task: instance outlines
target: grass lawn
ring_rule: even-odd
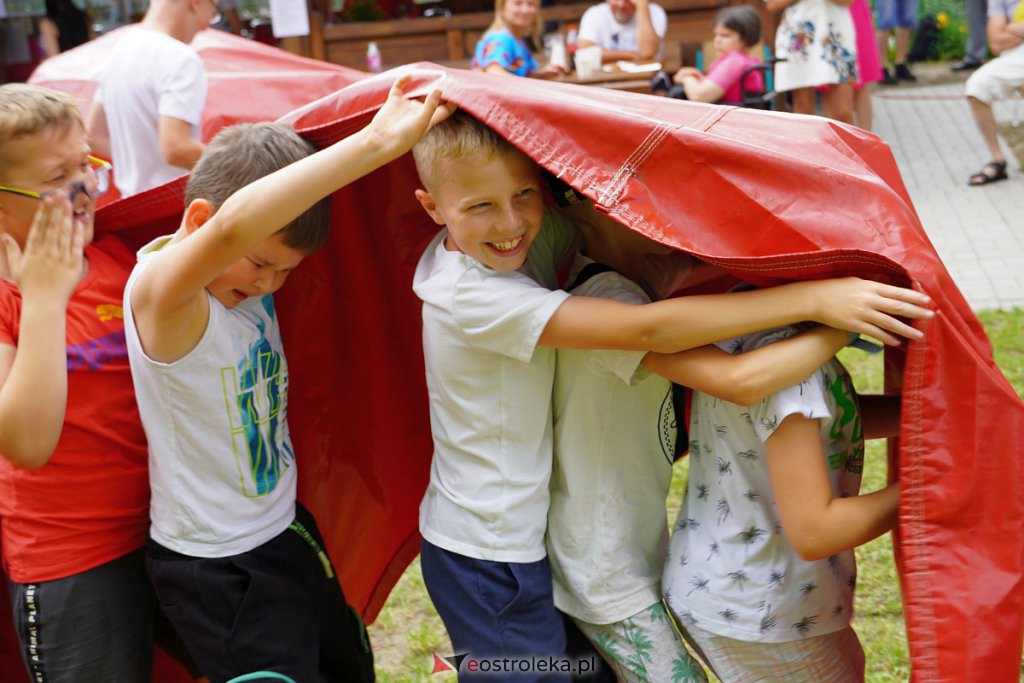
[[[451,645],[426,593],[417,559],[403,575],[376,622],[370,629],[375,652],[378,680],[382,683],[404,683],[416,681],[451,682],[456,680],[454,673],[431,676],[433,662],[432,651],[451,655]],[[889,539],[886,535],[858,549],[858,581],[855,625],[867,655],[867,680],[876,683],[909,680],[909,666],[901,603]],[[1010,312],[984,312],[979,315],[992,341],[996,362],[1019,394],[1024,397],[1024,310]],[[862,352],[846,349],[839,356],[853,376],[858,390],[863,393],[879,392],[882,385],[880,356],[868,356]],[[862,491],[871,491],[883,487],[886,477],[884,443],[876,441],[868,445]],[[676,469],[669,498],[669,516],[673,522],[685,487],[686,468],[684,460]]]

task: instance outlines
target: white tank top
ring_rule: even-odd
[[[141,347],[130,304],[133,284],[170,238],[164,236],[143,248],[126,286],[124,308],[126,339],[138,406],[149,444],[151,499],[151,536],[158,544],[180,553],[200,557],[223,557],[243,553],[261,545],[286,529],[294,517],[296,490],[295,462],[287,421],[288,374],[272,296],[248,299],[229,310],[210,296],[208,326],[195,348],[176,362],[164,363],[147,358]]]

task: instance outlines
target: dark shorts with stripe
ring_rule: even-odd
[[[23,660],[32,683],[79,683],[83,681],[100,681],[112,683],[150,683],[155,624],[158,617],[155,598],[145,570],[144,555],[142,549],[84,572],[60,579],[36,583],[16,583],[8,580],[14,624],[21,645]],[[10,672],[10,681],[23,680]]]
[[[374,680],[372,653],[366,631],[357,613],[347,603],[311,513],[297,505],[296,522],[279,535],[251,551],[225,558],[200,558],[179,554],[150,541],[147,545],[147,566],[160,603],[201,672],[214,683],[257,671],[270,671],[288,676],[301,683],[344,681],[350,683]]]

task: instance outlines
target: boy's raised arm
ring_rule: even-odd
[[[84,241],[81,227],[72,223],[70,206],[66,200],[45,198],[37,211],[23,252],[10,236],[4,235],[2,239],[7,262],[22,297],[18,347],[0,343],[0,453],[17,467],[34,470],[45,465],[55,449],[63,428],[67,399],[66,333],[66,313],[67,303],[82,275]]]
[[[765,444],[768,467],[773,490],[786,539],[804,560],[813,561],[862,545],[891,529],[896,524],[899,492],[898,484],[894,483],[877,492],[845,498],[833,498],[821,445],[818,421],[794,414],[785,418]]]
[[[810,320],[838,328],[869,335],[891,345],[899,344],[896,334],[916,340],[924,335],[894,316],[918,319],[930,318],[934,313],[925,307],[931,302],[928,296],[913,290],[850,277],[838,279],[793,283],[768,289],[713,295],[686,296],[639,306],[590,297],[572,297],[562,304],[549,321],[538,343],[543,346],[561,348],[641,350],[672,353],[763,329]]]
[[[235,193],[210,217],[210,205],[191,207],[187,210],[201,212],[195,219],[200,223],[210,223],[158,259],[141,275],[133,291],[133,308],[140,305],[168,315],[188,307],[211,281],[260,242],[274,234],[322,198],[407,152],[430,126],[444,119],[450,112],[448,106],[440,107],[440,91],[433,91],[424,102],[406,99],[403,92],[410,79],[404,76],[394,84],[384,105],[367,127],[331,146],[254,182]]]
[[[739,354],[731,354],[711,345],[673,354],[647,353],[642,364],[651,371],[674,382],[739,405],[751,405],[775,392],[798,383],[810,375],[850,341],[849,333],[829,327],[819,327],[796,334],[789,338]]]

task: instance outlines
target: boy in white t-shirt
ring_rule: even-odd
[[[287,126],[267,122],[225,128],[206,149],[186,188],[186,208],[180,230],[143,248],[125,290],[124,317],[128,351],[140,414],[148,441],[152,496],[147,565],[159,601],[204,675],[219,682],[256,671],[272,671],[298,681],[371,681],[374,677],[372,655],[359,617],[347,604],[311,515],[296,504],[296,463],[287,423],[289,376],[272,295],[296,266],[326,240],[330,223],[329,194],[405,153],[434,120],[448,113],[436,91],[423,103],[403,99],[407,76],[394,84],[387,101],[368,126],[319,152]]]
[[[926,318],[928,297],[909,290],[852,279],[790,284],[767,291],[679,299],[638,306],[593,297],[572,297],[557,289],[559,266],[567,266],[576,249],[572,228],[555,211],[545,211],[537,165],[484,125],[467,114],[457,114],[431,130],[413,150],[423,188],[415,192],[420,203],[442,230],[423,252],[414,279],[414,290],[423,301],[423,345],[435,449],[429,485],[420,509],[423,578],[458,652],[469,652],[501,671],[508,656],[561,654],[566,642],[561,620],[552,603],[550,573],[544,544],[551,465],[551,400],[555,348],[608,348],[674,352],[758,328],[810,319],[868,333],[894,343],[896,338],[878,326],[917,338],[919,333],[884,312]]]
[[[711,345],[670,355],[638,351],[558,350],[554,388],[554,454],[547,545],[554,581],[554,605],[571,617],[615,669],[619,681],[706,681],[700,665],[689,655],[662,603],[661,581],[668,541],[666,505],[674,456],[686,449],[677,447],[676,382],[741,404],[750,404],[807,376],[850,340],[846,332],[823,326],[748,354],[733,356]],[[640,306],[665,295],[659,276],[671,277],[673,288],[724,273],[654,242],[594,210],[592,202],[563,186],[553,192],[582,235],[585,255],[578,253],[569,278],[571,295],[608,298]]]
[[[720,679],[742,683],[767,680],[853,682],[864,680],[864,655],[851,623],[856,571],[853,548],[886,532],[895,525],[898,503],[898,483],[871,494],[858,495],[863,464],[864,438],[895,436],[899,427],[899,397],[861,397],[869,414],[863,417],[849,375],[834,358],[807,378],[747,408],[695,391],[690,424],[691,458],[687,490],[665,565],[664,588],[667,600],[682,628]],[[745,335],[718,344],[733,353],[752,352],[795,333],[786,327]]]

